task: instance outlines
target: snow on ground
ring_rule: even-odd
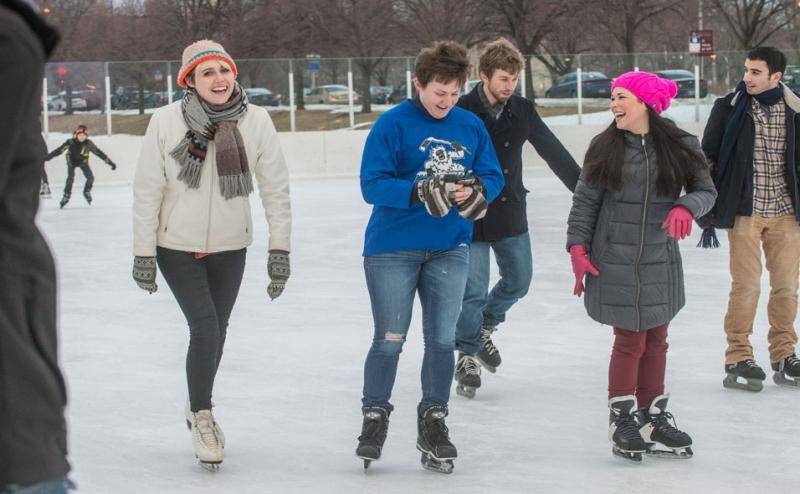
[[[68,424],[73,475],[81,494],[166,493],[466,493],[773,492],[792,492],[795,487],[800,428],[796,419],[800,390],[780,388],[768,382],[760,394],[723,389],[723,319],[728,289],[727,242],[717,251],[695,249],[698,231],[683,243],[688,305],[671,324],[667,385],[679,427],[693,435],[695,458],[685,461],[648,459],[638,467],[612,457],[607,437],[606,384],[612,331],[591,321],[572,292],[572,275],[564,244],[570,195],[544,166],[527,171],[530,223],[533,235],[535,272],[531,293],[514,307],[495,338],[504,360],[496,375],[484,373],[484,384],[473,401],[452,394],[448,426],[460,453],[452,476],[423,471],[415,445],[422,342],[418,306],[402,356],[393,398],[395,405],[383,458],[366,473],[353,453],[360,430],[360,397],[363,362],[372,337],[372,319],[362,271],[362,233],[370,211],[361,199],[356,178],[293,180],[294,224],[291,279],[283,296],[271,303],[266,294],[266,228],[262,213],[256,214],[256,241],[251,245],[243,286],[231,320],[227,344],[214,395],[217,417],[227,436],[226,458],[220,473],[209,473],[197,466],[183,416],[186,393],[184,363],[189,333],[177,305],[162,279],[154,296],[138,289],[131,278],[131,189],[127,186],[98,186],[91,208],[81,200],[79,177],[72,203],[60,211],[56,199],[44,201],[39,220],[57,259],[59,278],[61,357],[69,385]],[[762,300],[752,340],[757,360],[768,366],[766,301]]]

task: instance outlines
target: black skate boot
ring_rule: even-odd
[[[481,386],[480,366],[473,354],[459,353],[458,359],[456,365],[454,377],[457,382],[456,393],[461,396],[464,396],[471,399],[475,397],[475,390]]]
[[[773,380],[777,385],[796,387],[800,387],[800,360],[794,353],[778,362],[770,364],[774,372],[773,376]]]
[[[617,397],[609,399],[609,439],[612,443],[612,453],[617,456],[630,461],[642,462],[642,455],[647,449],[645,442],[639,432],[639,426],[634,415],[636,410],[636,400],[633,395]]]
[[[88,204],[91,205],[92,201],[92,199],[91,192],[88,190],[84,190],[83,193],[83,195]]]
[[[69,202],[70,198],[70,194],[67,194],[65,193],[62,198],[59,204],[60,204],[60,209],[63,209],[65,205]]]
[[[422,454],[421,461],[423,468],[440,473],[452,473],[454,467],[453,460],[458,457],[456,447],[450,442],[448,430],[445,424],[445,418],[448,414],[447,406],[435,406],[425,410],[424,415],[418,416],[418,433],[417,448]]]
[[[484,342],[483,348],[477,353],[476,357],[482,366],[491,373],[495,373],[502,360],[498,350],[491,340],[491,335],[497,330],[496,326],[482,326],[480,332],[480,341]]]
[[[647,453],[654,456],[683,459],[691,458],[693,454],[691,447],[692,443],[691,437],[686,433],[676,428],[675,420],[671,413],[666,411],[669,395],[665,394],[655,398],[649,410],[639,410],[639,414],[641,426],[639,430],[640,434],[647,446]]]
[[[763,389],[763,385],[766,375],[760,366],[757,365],[753,359],[747,359],[736,363],[725,365],[725,371],[727,375],[723,381],[723,386],[727,388],[740,389],[749,391],[758,392]],[[745,383],[739,382],[739,378],[743,379]]]
[[[387,410],[379,407],[368,407],[363,410],[363,417],[362,432],[358,439],[359,442],[356,451],[356,456],[364,460],[364,469],[368,469],[371,462],[380,459],[382,448],[387,435],[389,422]]]

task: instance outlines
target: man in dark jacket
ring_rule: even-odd
[[[506,311],[528,292],[532,276],[532,258],[526,211],[526,191],[522,179],[522,148],[526,141],[530,142],[548,165],[569,190],[574,190],[581,170],[569,153],[542,121],[532,102],[514,94],[519,75],[524,67],[524,57],[507,39],[501,38],[487,45],[481,55],[479,67],[481,82],[468,94],[461,97],[458,105],[475,113],[484,123],[490,135],[505,178],[505,186],[500,195],[490,204],[485,218],[474,223],[473,242],[470,252],[469,274],[457,328],[456,345],[460,353],[456,366],[457,393],[470,397],[481,384],[479,363],[493,373],[502,360],[490,336],[505,319]],[[501,278],[489,293],[490,263],[490,250],[494,252]]]
[[[768,307],[769,331],[768,336],[770,357],[776,383],[797,386],[800,382],[800,360],[795,355],[795,346],[798,341],[794,326],[798,302],[798,277],[800,273],[800,208],[798,202],[798,181],[800,134],[798,130],[800,99],[780,82],[786,63],[786,57],[775,48],[759,47],[748,53],[745,63],[745,75],[734,92],[716,100],[704,133],[701,147],[713,166],[712,176],[719,195],[709,220],[713,226],[728,229],[732,283],[724,326],[728,344],[725,356],[725,386],[760,392],[766,375],[754,361],[752,347],[749,341],[760,293],[761,251],[763,246],[771,289]]]
[[[6,0],[0,6],[0,106],[4,114],[0,121],[0,261],[0,493],[65,493],[69,486],[64,411],[66,400],[64,382],[58,365],[56,323],[56,284],[53,258],[35,223],[44,158],[46,151],[39,125],[39,106],[45,59],[57,42],[57,35],[41,18],[37,7],[30,2],[19,0]]]

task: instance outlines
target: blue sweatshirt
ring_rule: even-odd
[[[454,206],[445,217],[435,218],[426,211],[424,204],[411,201],[413,187],[416,181],[424,176],[452,173],[471,173],[483,180],[485,197],[490,203],[504,187],[504,179],[491,140],[483,123],[471,112],[455,106],[444,119],[436,119],[410,101],[406,101],[383,114],[376,122],[367,138],[362,157],[360,177],[362,195],[365,201],[374,206],[366,229],[363,256],[408,249],[449,250],[461,244],[470,244],[472,237],[472,222],[459,216]]]

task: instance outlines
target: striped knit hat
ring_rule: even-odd
[[[187,88],[185,81],[186,76],[198,65],[203,62],[216,59],[226,62],[234,73],[234,79],[237,75],[237,68],[232,58],[219,43],[209,40],[199,40],[186,47],[183,52],[182,59],[182,65],[178,75],[177,82],[180,87]]]

